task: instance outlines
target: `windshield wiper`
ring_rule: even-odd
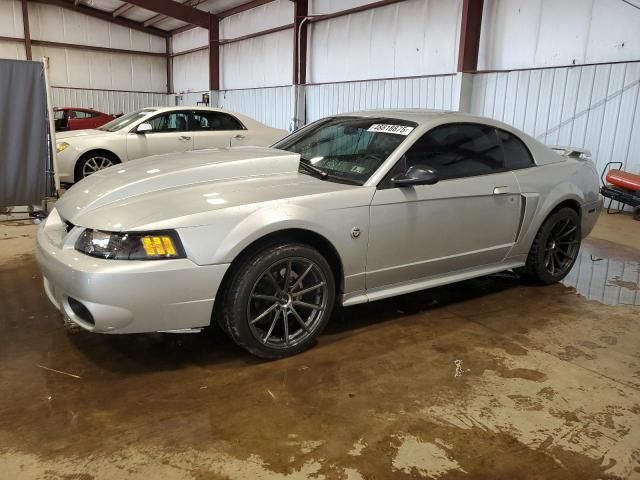
[[[305,159],[301,157],[299,164],[302,167],[322,180],[327,180],[329,177],[328,173],[316,167],[311,164]]]

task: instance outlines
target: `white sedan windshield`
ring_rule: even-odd
[[[147,116],[151,113],[157,111],[154,109],[145,109],[133,112],[132,112],[115,119],[97,128],[100,130],[110,132],[114,132],[122,129]]]

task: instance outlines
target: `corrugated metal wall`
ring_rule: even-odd
[[[447,75],[413,78],[378,80],[312,85],[306,87],[306,122],[314,121],[325,116],[343,112],[384,108],[431,108],[449,110],[457,110],[459,102],[459,76],[454,75]]]
[[[497,119],[521,129],[547,144],[567,145],[590,149],[600,170],[610,161],[622,161],[626,170],[640,172],[640,62],[624,63],[479,74],[474,78],[471,112]]]
[[[270,126],[289,130],[292,126],[293,110],[293,86],[233,90],[219,91],[218,104],[221,108],[245,114]]]
[[[108,113],[112,113],[129,112],[146,107],[153,106],[162,106],[173,105],[174,100],[174,96],[165,94],[115,91],[94,90],[63,88],[51,88],[53,106],[58,107],[69,106],[76,107],[93,108]]]

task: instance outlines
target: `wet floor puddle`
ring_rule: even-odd
[[[624,258],[628,255],[607,255],[607,251],[597,246],[583,245],[578,258],[574,266],[562,283],[567,286],[575,288],[576,292],[589,300],[593,300],[608,305],[640,305],[640,258],[634,259]]]

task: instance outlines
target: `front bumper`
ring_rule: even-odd
[[[48,233],[46,223],[38,230],[36,256],[43,273],[44,287],[47,295],[53,304],[69,319],[87,330],[102,333],[136,333],[188,329],[203,327],[210,324],[215,296],[229,265],[200,266],[187,259],[136,261],[105,260],[88,256],[75,250],[72,245],[82,229],[75,228],[69,233],[60,235],[54,224]],[[78,308],[78,303],[87,309]]]

